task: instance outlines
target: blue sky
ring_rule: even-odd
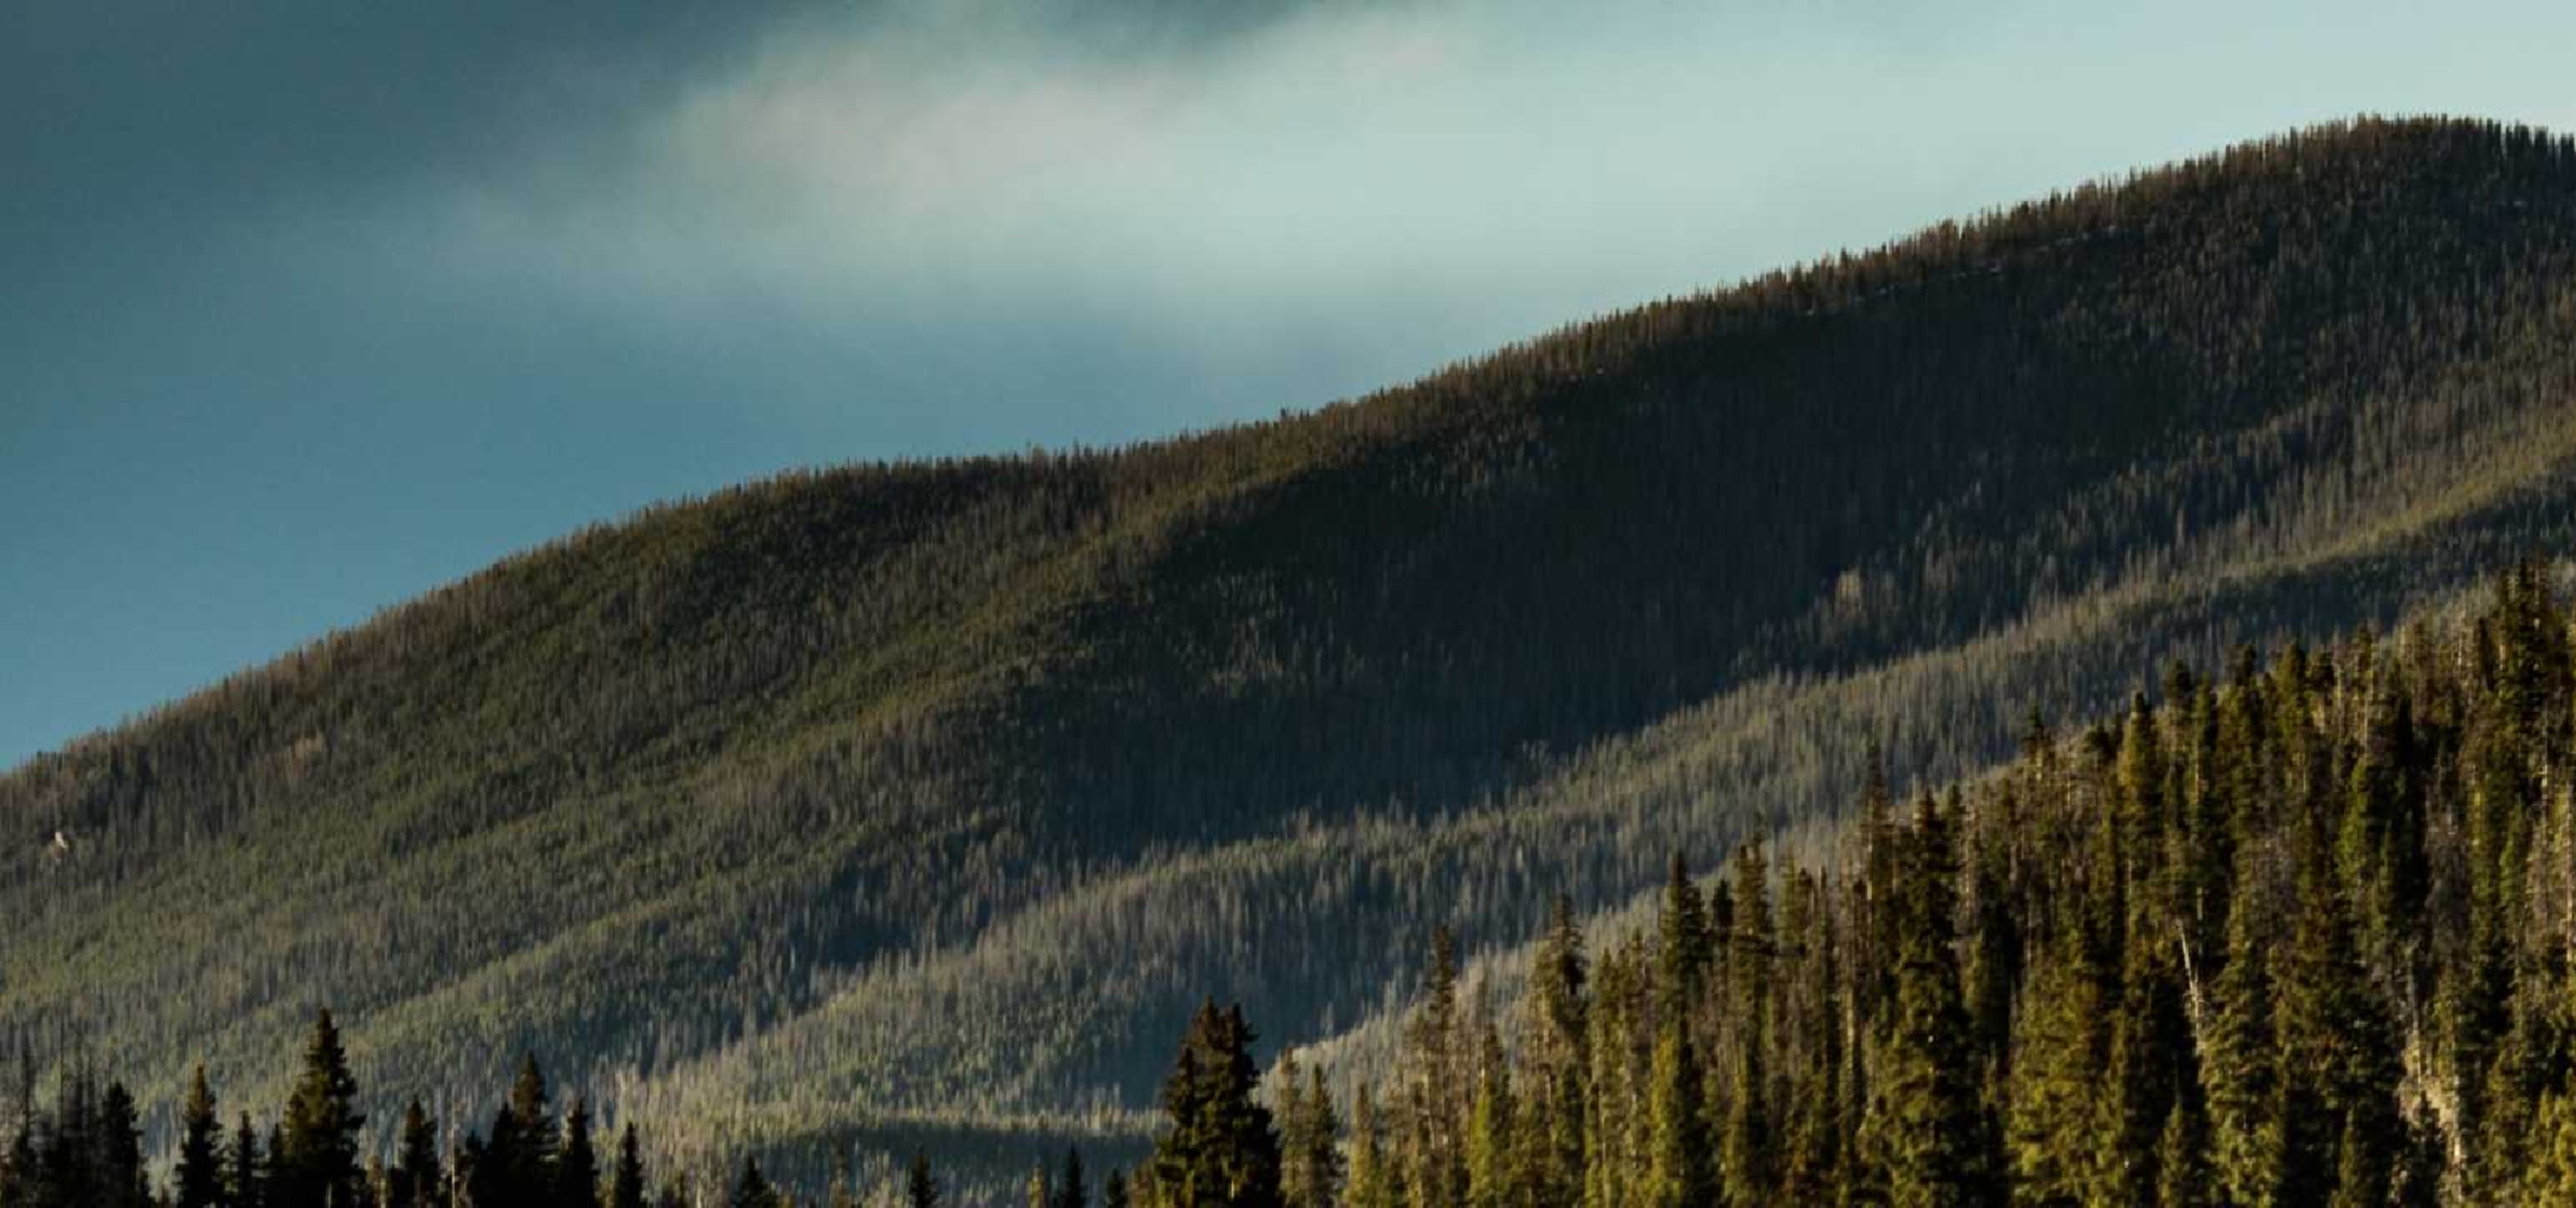
[[[1959,0],[1567,5],[1495,0],[1352,4],[921,0],[841,5],[633,3],[362,5],[282,0],[38,0],[0,9],[0,349],[0,767],[166,700],[578,525],[798,465],[1126,441],[1321,404],[1589,314],[1895,236],[1922,224],[2274,131],[2358,112],[2457,112],[2576,128],[2564,48],[2576,44],[2576,5],[2363,3],[2088,5]]]

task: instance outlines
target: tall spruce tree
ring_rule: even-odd
[[[175,1208],[221,1208],[224,1202],[223,1127],[217,1113],[217,1104],[208,1083],[203,1063],[194,1068],[189,1086],[181,1105],[180,1132],[177,1161],[172,1176],[172,1202]]]
[[[243,1111],[239,1116],[226,1156],[225,1201],[227,1208],[264,1208],[268,1205],[267,1186],[267,1164],[258,1133],[249,1114]]]
[[[2009,1164],[2014,1185],[2030,1202],[2044,1204],[2106,1203],[2115,1200],[2108,1160],[2117,1152],[2104,1144],[2103,1127],[2106,1117],[2100,1083],[2108,1054],[2106,988],[2086,945],[2078,938],[2064,938],[2042,950],[2020,1014],[2021,1055],[2012,1068]]]
[[[1665,1023],[1653,1056],[1650,1161],[1641,1208],[1711,1208],[1718,1200],[1712,1164],[1713,1149],[1702,1096],[1703,1076],[1687,1029],[1677,1021]]]
[[[1329,1096],[1324,1087],[1320,1067],[1302,1071],[1292,1055],[1283,1059],[1278,1073],[1282,1146],[1282,1193],[1288,1208],[1329,1208],[1339,1200],[1341,1161],[1338,1139],[1339,1125]]]
[[[494,1159],[501,1164],[504,1191],[509,1203],[537,1203],[554,1192],[562,1139],[560,1124],[554,1117],[548,1083],[533,1052],[524,1053],[504,1110],[509,1125],[506,1136],[497,1123],[491,1140]]]
[[[1061,1172],[1054,1186],[1051,1208],[1090,1208],[1089,1183],[1079,1148],[1068,1147]]]
[[[1922,797],[1910,835],[1903,838],[1894,932],[1895,994],[1880,1077],[1875,1086],[1866,1131],[1872,1161],[1894,1208],[1964,1208],[2003,1203],[2002,1163],[1983,1110],[1977,1072],[1981,1064],[1969,1046],[1970,1031],[1962,997],[1955,934],[1957,867],[1950,829],[1951,812]]]
[[[153,1201],[143,1155],[139,1109],[133,1097],[121,1081],[110,1081],[100,1099],[96,1138],[96,1184],[102,1208],[149,1208]]]
[[[1707,974],[1715,961],[1716,941],[1706,899],[1689,873],[1685,858],[1678,853],[1671,856],[1659,923],[1657,1005],[1659,1019],[1686,1020],[1705,994]]]
[[[600,1173],[592,1132],[592,1119],[584,1097],[576,1095],[565,1121],[562,1146],[555,1171],[554,1202],[567,1205],[596,1205],[600,1194]]]
[[[366,1119],[355,1107],[358,1089],[330,1011],[319,1010],[298,1077],[281,1120],[278,1144],[272,1148],[271,1208],[347,1208],[364,1203],[369,1194],[357,1144]]]
[[[1513,1157],[1518,1145],[1513,1131],[1519,1116],[1499,1037],[1489,1022],[1480,1049],[1476,1092],[1472,1100],[1466,1130],[1466,1201],[1470,1208],[1510,1208],[1515,1186]]]
[[[1589,971],[1584,937],[1570,898],[1560,892],[1552,898],[1547,932],[1533,959],[1529,989],[1532,1005],[1525,1054],[1530,1073],[1522,1084],[1527,1123],[1520,1138],[1526,1157],[1524,1176],[1527,1202],[1534,1205],[1571,1205],[1579,1199],[1584,1182],[1589,1064],[1586,1057]]]
[[[1395,1208],[1401,1202],[1402,1194],[1384,1149],[1381,1127],[1371,1091],[1363,1084],[1354,1098],[1346,1200],[1347,1208]]]
[[[1256,1099],[1258,1074],[1249,1049],[1254,1038],[1238,1006],[1220,1011],[1212,1000],[1204,1002],[1193,1020],[1162,1096],[1171,1124],[1157,1141],[1154,1164],[1159,1203],[1174,1208],[1226,1205],[1235,1208],[1277,1208],[1281,1203],[1279,1145],[1270,1111]]]
[[[2300,896],[2278,1000],[2278,1037],[2283,1105],[2283,1198],[2287,1203],[2325,1203],[2341,1195],[2351,1202],[2384,1201],[2395,1162],[2406,1141],[2395,1099],[2399,1074],[2393,1031],[2356,953],[2345,899],[2332,872],[2324,819],[2314,817],[2300,831]]]
[[[645,1194],[646,1179],[636,1127],[631,1120],[621,1127],[617,1157],[611,1181],[608,1202],[609,1208],[642,1208]]]
[[[436,1124],[416,1097],[407,1104],[398,1132],[396,1162],[391,1175],[387,1208],[445,1208],[445,1177],[439,1153]]]
[[[2276,998],[2270,974],[2271,957],[2261,936],[2261,916],[2241,903],[2230,914],[2227,959],[2214,987],[2213,1004],[2203,1042],[2202,1076],[2210,1122],[2212,1179],[2226,1203],[2252,1208],[2272,1208],[2283,1194],[2286,1177],[2283,1125],[2272,1017]]]

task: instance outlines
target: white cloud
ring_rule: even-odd
[[[1590,7],[1458,0],[1372,8],[1323,7],[1225,38],[1104,44],[1012,20],[1010,4],[913,5],[880,16],[799,19],[632,130],[605,156],[587,145],[443,201],[444,265],[664,310],[738,307],[748,297],[825,324],[1066,308],[1121,315],[1215,345],[1262,338],[1265,325],[1414,323],[1421,347],[1452,354],[1589,312],[1904,233],[1917,224],[2242,137],[2364,109],[2507,108],[2554,76],[2537,63],[2432,78],[2402,5],[2338,26],[2350,45],[2320,45],[2314,20],[2222,10],[2105,15],[2016,0],[1925,9],[1842,3],[1795,8],[1655,3]],[[2195,34],[2230,12],[2227,40]]]

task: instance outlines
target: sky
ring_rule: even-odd
[[[1584,317],[1892,238],[1929,223],[2285,129],[2360,113],[2468,113],[2576,130],[2564,48],[2576,44],[2576,4],[2312,0],[2071,4],[2013,0],[1263,2],[911,0],[834,4],[461,0],[434,5],[293,0],[33,0],[0,8],[0,766],[215,682],[513,552],[649,504],[810,465],[1126,442],[1322,405]]]

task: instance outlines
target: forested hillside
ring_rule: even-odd
[[[2181,664],[2123,714],[2062,736],[2035,714],[2007,769],[1900,805],[1883,777],[1865,783],[1852,832],[1823,857],[1777,869],[1758,841],[1739,846],[1721,878],[1677,859],[1649,921],[1589,936],[1562,900],[1508,1010],[1462,979],[1443,934],[1393,1064],[1343,1100],[1290,1060],[1270,1079],[1297,1206],[1431,1204],[2555,1205],[2576,1202],[2576,1079],[2569,955],[2576,938],[2576,661],[2570,616],[2537,563],[2503,576],[2478,606],[2382,637],[2365,628],[2325,650],[2239,651],[2221,676]]]
[[[675,1161],[755,1145],[813,1169],[828,1148],[1014,1165],[1073,1136],[1138,1142],[1169,1047],[1201,992],[1242,999],[1273,1041],[1313,1042],[1383,1014],[1435,922],[1481,952],[1538,936],[1549,892],[1612,909],[1661,882],[1667,857],[1833,819],[1855,795],[1873,741],[1903,779],[1971,773],[2008,753],[2031,706],[2073,716],[2114,707],[2171,660],[2394,616],[2532,548],[2568,549],[2576,476],[2576,144],[2476,122],[2371,122],[2303,132],[1932,229],[1900,244],[1585,323],[1368,398],[1270,422],[1121,449],[797,473],[568,537],[0,778],[0,1023],[89,1033],[164,1126],[194,1063],[260,1099],[280,1099],[275,1060],[323,1003],[338,1009],[375,1120],[415,1094],[446,1116],[531,1048],[602,1111],[664,1122],[649,1142]]]

